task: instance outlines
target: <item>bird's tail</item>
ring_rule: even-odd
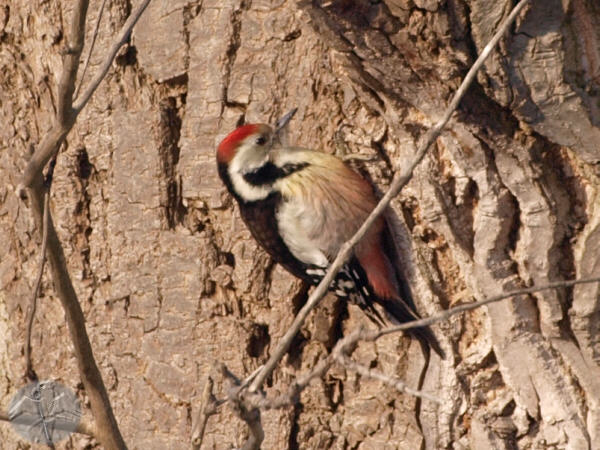
[[[397,299],[378,299],[376,300],[386,312],[391,320],[397,324],[402,324],[416,320],[421,318],[408,303],[399,298]],[[419,340],[423,347],[430,347],[444,360],[445,354],[439,342],[429,326],[422,326],[405,330],[410,334]]]
[[[373,303],[378,303],[386,313],[388,319],[395,324],[401,324],[422,318],[416,312],[410,288],[404,278],[399,277],[398,284],[398,293],[392,297],[382,298],[375,293],[369,283],[365,271],[354,257],[338,274],[336,293],[346,295],[366,313],[367,317],[379,326],[385,326],[385,321]],[[428,326],[408,329],[407,333],[417,338],[423,346],[427,352],[430,346],[443,360],[444,353],[436,337]],[[348,293],[344,293],[339,289],[348,281],[352,281],[354,289]]]
[[[396,277],[399,297],[395,299],[383,299],[379,303],[388,314],[393,321],[397,321],[400,324],[415,320],[422,319],[416,311],[416,307],[410,286],[403,270],[392,264],[393,269]],[[423,326],[407,330],[408,333],[418,339],[424,350],[429,351],[429,347],[432,349],[444,360],[445,354],[441,347],[439,342],[429,326]],[[389,218],[386,217],[386,226],[382,237],[391,261],[398,261],[400,251],[397,242],[392,233],[390,225]]]

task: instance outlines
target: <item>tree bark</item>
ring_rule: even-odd
[[[290,141],[301,146],[371,156],[371,161],[352,162],[383,192],[397,169],[411,159],[417,139],[438,119],[469,67],[514,4],[505,0],[284,1],[234,0],[175,1],[153,0],[108,76],[79,117],[58,160],[51,199],[54,221],[84,314],[92,345],[124,438],[130,448],[159,449],[187,446],[207,375],[215,379],[214,394],[222,399],[226,385],[216,368],[221,361],[242,380],[263,363],[290,323],[306,292],[294,278],[273,263],[251,238],[217,175],[214,153],[219,140],[241,122],[272,122],[293,107],[300,108],[290,127]],[[420,312],[424,315],[520,287],[600,275],[600,32],[600,8],[593,0],[533,1],[489,59],[449,125],[387,214]],[[417,343],[396,335],[359,345],[352,357],[361,364],[402,379],[416,389],[424,372],[423,389],[441,399],[441,405],[418,400],[336,366],[301,394],[298,406],[261,412],[265,449],[296,448],[543,448],[600,449],[600,290],[592,284],[511,299],[454,318],[433,328],[447,353],[445,361],[433,356],[427,365]],[[14,195],[31,144],[36,145],[52,124],[61,64],[62,30],[70,2],[0,1],[0,180],[0,335],[6,336],[0,348],[0,405],[4,410],[22,382],[25,315],[38,264],[39,234],[28,206]],[[266,387],[269,392],[281,391],[323,358],[341,336],[368,322],[360,310],[327,297],[311,316],[297,341]],[[58,379],[77,390],[79,378],[62,311],[46,275],[35,323],[32,344],[35,369],[42,379]],[[206,423],[203,448],[242,447],[249,430],[230,407],[223,406]],[[135,2],[108,1],[83,88],[91,79]],[[1,424],[0,438],[10,449],[18,446],[18,436]],[[91,438],[74,435],[67,446],[83,448]],[[94,22],[101,2],[90,2],[88,23]]]

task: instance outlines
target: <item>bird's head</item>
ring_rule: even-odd
[[[219,175],[231,193],[240,201],[255,201],[266,198],[273,190],[273,182],[282,175],[281,169],[275,166],[270,159],[270,153],[275,144],[280,138],[279,134],[294,114],[295,108],[276,123],[275,128],[265,124],[247,124],[239,127],[230,133],[222,140],[217,149],[217,159]]]
[[[234,165],[247,171],[251,171],[264,164],[273,145],[296,112],[297,107],[289,112],[279,120],[273,128],[265,124],[247,124],[239,127],[227,135],[222,141],[218,147],[217,152],[217,162],[229,166]]]
[[[265,124],[247,124],[237,128],[226,136],[219,145],[217,151],[217,159],[218,163],[236,167],[245,171],[250,171],[259,167],[264,164],[268,157],[268,154],[272,146],[273,136],[273,131],[271,127]]]

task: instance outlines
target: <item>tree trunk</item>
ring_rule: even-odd
[[[86,325],[125,440],[131,448],[156,449],[187,447],[206,375],[215,376],[215,395],[221,399],[227,386],[216,369],[220,361],[242,379],[261,365],[289,326],[307,291],[257,247],[216,174],[215,147],[240,122],[272,122],[293,107],[299,107],[290,127],[290,141],[302,146],[371,157],[354,163],[383,192],[395,171],[411,160],[418,138],[438,119],[473,61],[514,5],[506,0],[348,0],[288,2],[272,0],[176,1],[154,0],[89,105],[82,113],[58,159],[50,206],[86,318]],[[424,316],[516,288],[600,275],[600,11],[595,0],[532,1],[492,55],[446,129],[387,214],[420,312]],[[419,400],[337,366],[303,392],[296,407],[262,412],[265,449],[359,448],[363,449],[518,448],[600,449],[600,290],[595,283],[506,300],[453,318],[433,327],[447,354],[445,361],[433,355],[428,365],[417,343],[397,334],[357,347],[354,360],[421,387],[441,400],[441,405]],[[1,409],[6,410],[12,395],[22,386],[24,318],[37,270],[40,239],[28,205],[13,195],[29,153],[51,125],[66,25],[71,15],[71,2],[0,1],[0,180],[0,325]],[[281,391],[330,351],[338,338],[360,325],[371,326],[361,310],[326,296],[267,385],[267,392]],[[51,280],[45,276],[33,333],[34,366],[42,379],[56,379],[77,390],[79,379],[60,304],[54,296]],[[203,448],[241,447],[248,434],[247,427],[227,405],[208,420]],[[108,1],[84,85],[90,80],[133,5],[125,0]],[[88,52],[100,1],[90,2],[84,56]],[[3,448],[17,448],[19,439],[6,424],[0,427]],[[90,439],[74,434],[64,448],[84,448]]]

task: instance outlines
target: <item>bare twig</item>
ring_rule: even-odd
[[[313,379],[322,378],[334,362],[333,350],[328,356],[320,360],[311,371],[304,375],[297,378],[295,382],[291,385],[287,393],[279,396],[271,400],[264,398],[260,399],[259,405],[268,409],[275,408],[280,408],[292,405],[298,402],[300,393],[308,386]],[[335,346],[346,344],[340,341]]]
[[[241,450],[259,450],[264,439],[264,433],[261,422],[261,414],[259,408],[246,409],[244,405],[240,403],[240,416],[248,425],[251,434],[244,444]]]
[[[284,408],[297,403],[299,395],[309,384],[313,379],[322,377],[336,361],[347,369],[352,370],[363,376],[378,380],[408,394],[434,402],[439,404],[439,399],[424,391],[418,391],[406,386],[404,382],[358,364],[347,357],[348,351],[361,341],[367,342],[376,340],[387,334],[395,333],[418,327],[427,326],[445,320],[454,315],[481,307],[488,304],[513,297],[530,294],[544,290],[568,287],[579,284],[596,283],[600,282],[600,277],[594,278],[554,282],[546,285],[515,290],[480,301],[455,307],[424,319],[417,320],[376,331],[372,331],[362,328],[358,328],[339,341],[329,355],[319,361],[311,371],[297,379],[290,387],[287,392],[274,398],[269,398],[259,393],[246,393],[245,400],[253,406],[258,408],[273,409]]]
[[[37,307],[37,300],[41,285],[45,264],[47,244],[49,211],[49,204],[50,192],[47,188],[44,195],[43,210],[43,218],[42,245],[40,253],[40,257],[39,268],[37,277],[26,319],[27,326],[26,331],[25,354],[26,368],[25,377],[32,381],[37,380],[37,374],[33,368],[31,354],[31,338],[34,319]]]
[[[296,404],[298,401],[300,393],[308,386],[313,379],[320,378],[326,373],[334,362],[333,351],[327,357],[320,360],[312,370],[303,376],[297,378],[295,382],[290,387],[287,393],[281,394],[274,398],[268,398],[261,392],[246,392],[242,393],[245,402],[257,408],[274,409],[284,408]],[[336,345],[343,345],[346,343],[341,340]]]
[[[42,245],[40,253],[40,260],[38,274],[29,307],[26,320],[27,325],[26,330],[25,355],[26,366],[25,377],[32,381],[36,381],[38,377],[33,367],[31,355],[31,338],[34,319],[37,307],[37,301],[40,289],[45,265],[47,244],[49,212],[49,204],[50,194],[57,154],[55,154],[50,163],[44,184],[45,189],[44,200],[42,239]]]
[[[345,368],[351,370],[366,378],[374,379],[394,388],[399,391],[417,397],[422,398],[434,403],[441,404],[441,400],[426,392],[413,389],[408,386],[400,379],[389,376],[383,373],[359,364],[346,355],[338,354],[335,360]]]
[[[287,392],[274,398],[269,398],[259,393],[246,393],[245,400],[257,408],[274,409],[284,408],[297,403],[301,392],[308,386],[313,379],[321,378],[330,368],[336,362],[348,370],[354,371],[365,377],[378,380],[400,391],[438,404],[440,400],[428,393],[410,388],[402,381],[356,363],[348,357],[348,353],[352,350],[368,331],[362,328],[358,328],[338,341],[328,356],[320,360],[311,371],[296,379]]]
[[[85,320],[68,272],[62,247],[55,230],[49,208],[45,208],[45,191],[42,179],[42,171],[47,162],[57,151],[74,124],[78,115],[104,77],[117,52],[150,0],[146,0],[126,22],[101,71],[94,79],[79,102],[73,107],[73,96],[79,63],[84,41],[86,15],[88,7],[88,0],[78,0],[75,7],[70,32],[67,37],[67,47],[64,54],[63,69],[58,86],[58,106],[54,125],[42,141],[26,167],[22,180],[16,191],[20,197],[24,188],[30,188],[30,193],[33,213],[40,229],[44,229],[43,222],[47,213],[47,252],[56,294],[60,298],[66,317],[79,368],[80,376],[89,399],[97,430],[96,437],[105,448],[122,449],[126,447],[117,425],[101,375],[95,361],[85,326]]]
[[[24,172],[21,182],[17,187],[16,192],[19,197],[23,198],[25,189],[31,186],[34,180],[40,173],[48,161],[57,150],[63,142],[72,125],[55,123],[48,133],[43,138],[37,150],[32,156]]]
[[[350,161],[361,161],[365,162],[377,160],[377,156],[373,155],[364,154],[360,153],[355,153],[357,154],[351,154],[345,155],[341,157],[342,160],[347,162]]]
[[[74,13],[66,49],[64,50],[63,69],[59,82],[58,89],[58,95],[57,120],[58,124],[73,125],[76,116],[72,112],[72,105],[73,95],[79,64],[80,56],[83,49],[85,32],[85,22],[89,2],[86,0],[78,0]]]
[[[228,390],[227,397],[239,417],[247,423],[250,431],[250,435],[243,446],[241,450],[259,450],[264,438],[264,432],[262,428],[260,408],[255,406],[251,402],[247,402],[242,392],[246,382],[241,380],[235,375],[222,363],[220,369],[223,376],[233,385]]]
[[[334,360],[344,367],[345,369],[353,371],[364,377],[377,380],[400,391],[416,397],[422,398],[431,402],[440,404],[440,400],[428,393],[408,387],[402,380],[384,374],[380,372],[362,365],[351,359],[349,355],[350,351],[356,347],[361,338],[366,332],[365,328],[360,327],[337,343],[331,354]]]
[[[85,319],[79,302],[67,270],[64,253],[53,224],[52,217],[48,209],[47,243],[48,247],[47,256],[56,294],[61,301],[65,314],[83,385],[90,401],[90,405],[97,427],[97,438],[104,448],[119,449],[126,448],[115,419],[101,375],[94,358],[92,348],[85,327]],[[43,207],[45,191],[40,176],[30,189],[32,209],[36,221],[41,228],[44,212]]]
[[[446,110],[442,118],[425,135],[421,141],[414,159],[404,171],[395,174],[389,189],[363,224],[351,239],[342,245],[338,254],[322,280],[312,293],[306,303],[298,313],[293,323],[282,339],[265,365],[264,369],[260,372],[249,387],[250,392],[254,392],[260,388],[266,379],[270,375],[289,348],[295,336],[302,326],[306,318],[310,312],[327,292],[337,273],[350,256],[354,247],[362,238],[371,226],[385,210],[391,201],[410,180],[415,169],[425,155],[430,146],[437,138],[455,110],[475,77],[476,73],[482,66],[491,51],[529,0],[521,0],[514,8],[482,52],[470,69]]]
[[[77,98],[85,76],[97,37],[102,16],[103,12],[106,2],[106,0],[103,0],[99,10],[91,42],[81,74],[79,78],[79,82],[72,98]]]
[[[138,7],[129,17],[121,29],[115,41],[110,49],[106,59],[96,75],[91,82],[78,101],[74,104],[73,109],[77,115],[85,106],[101,82],[105,77],[111,65],[119,50],[126,42],[133,28],[150,2],[152,0],[145,0]]]
[[[207,422],[210,416],[216,413],[217,407],[212,391],[213,387],[213,379],[208,375],[200,401],[200,407],[196,421],[192,431],[191,437],[192,447],[195,450],[199,450],[202,444],[205,430]]]
[[[85,20],[89,2],[85,0],[78,0],[74,10],[71,28],[64,51],[63,68],[58,85],[58,103],[55,122],[51,129],[44,137],[37,150],[32,156],[24,172],[22,180],[17,189],[17,194],[21,197],[25,188],[30,187],[34,180],[41,172],[43,168],[49,160],[57,151],[75,122],[76,116],[72,110],[72,102],[75,82],[79,65],[79,61],[84,42],[85,28]]]
[[[48,259],[56,292],[63,306],[77,359],[81,378],[90,400],[91,407],[96,423],[98,432],[96,437],[104,447],[114,449],[126,448],[114,417],[108,396],[99,371],[94,359],[92,349],[85,328],[85,319],[67,271],[64,254],[53,224],[49,208],[44,208],[46,190],[42,178],[42,170],[48,160],[55,154],[74,123],[77,116],[73,111],[72,100],[80,56],[83,46],[85,31],[85,20],[89,1],[79,0],[75,6],[70,33],[67,37],[67,46],[63,62],[63,68],[58,87],[58,105],[54,126],[44,138],[39,148],[32,157],[24,173],[23,185],[30,188],[32,210],[39,228],[43,230],[44,215],[47,215],[47,235]]]
[[[408,322],[403,324],[364,334],[361,339],[369,341],[375,340],[385,335],[414,328],[426,326],[445,320],[454,315],[509,298],[533,293],[545,290],[556,289],[573,286],[579,284],[600,283],[600,277],[592,278],[559,281],[540,286],[535,286],[511,291],[479,301],[467,304],[460,305],[438,313],[426,318]]]
[[[258,374],[262,370],[263,366],[260,366],[256,369],[248,376],[244,380],[240,385],[240,389],[243,389],[247,387]]]
[[[79,0],[75,12],[72,33],[73,41],[68,45],[65,55],[63,74],[59,83],[58,108],[56,120],[50,131],[45,135],[37,150],[29,161],[17,190],[17,195],[22,196],[24,190],[32,185],[35,179],[64,140],[74,124],[78,115],[90,99],[100,83],[104,79],[119,49],[127,39],[132,29],[151,0],[145,0],[126,21],[99,71],[81,97],[75,104],[72,103],[73,97],[75,78],[83,45],[85,14],[89,2],[83,0]]]

